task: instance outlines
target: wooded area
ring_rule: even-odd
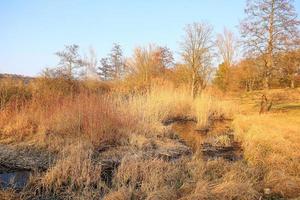
[[[209,23],[199,22],[188,24],[184,29],[184,36],[180,42],[180,60],[174,60],[173,52],[167,47],[163,47],[153,44],[143,47],[137,47],[131,57],[124,57],[120,44],[114,44],[110,52],[106,57],[99,59],[91,48],[88,55],[79,55],[79,45],[67,45],[65,49],[56,53],[60,60],[58,67],[45,70],[44,75],[51,77],[65,77],[79,79],[94,79],[106,81],[121,80],[129,82],[135,81],[135,88],[149,88],[154,79],[164,79],[173,81],[177,84],[181,83],[189,85],[193,97],[199,93],[210,83],[224,92],[229,91],[250,91],[260,89],[295,87],[300,86],[300,71],[299,28],[300,22],[297,18],[297,14],[293,5],[293,1],[287,0],[273,0],[263,1],[249,0],[245,9],[245,17],[239,25],[240,35],[236,35],[231,31],[224,28],[224,33],[213,34],[213,28]],[[213,67],[221,61],[217,68]]]

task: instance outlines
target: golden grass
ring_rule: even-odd
[[[116,191],[112,191],[104,197],[104,200],[129,200],[133,199],[133,195],[131,189],[127,188],[123,187],[125,188],[120,188]]]
[[[180,89],[176,90],[175,88],[169,88],[153,87],[150,92],[143,95],[136,95],[130,96],[128,102],[128,106],[129,110],[137,115],[140,119],[146,123],[156,123],[154,124],[160,123],[164,119],[171,116],[190,115],[192,107],[193,101],[189,94],[185,91]]]
[[[157,159],[144,160],[142,157],[128,157],[123,160],[116,173],[114,182],[117,188],[121,188],[125,187],[130,189],[134,191],[138,196],[143,197],[147,197],[147,199],[172,199],[176,198],[178,190],[182,184],[182,181],[186,175],[183,171],[184,170],[180,164],[181,163],[171,163]]]
[[[8,114],[1,115],[1,120],[0,124],[1,130],[0,134],[2,139],[8,139],[14,141],[34,140],[39,141],[36,145],[49,145],[55,148],[55,145],[51,139],[60,138],[60,142],[64,141],[64,138],[76,138],[80,137],[87,138],[95,145],[108,144],[113,144],[122,142],[122,138],[128,133],[128,129],[134,129],[134,123],[129,112],[124,114],[122,109],[117,108],[118,103],[112,101],[108,95],[79,95],[75,97],[66,97],[52,102],[52,105],[38,106],[33,102],[30,103],[20,111],[16,111]],[[63,143],[57,143],[58,148]]]
[[[139,131],[140,133],[151,134],[162,132],[162,126],[161,121],[169,117],[182,116],[189,116],[197,118],[199,126],[206,126],[209,115],[224,115],[227,117],[231,117],[234,110],[230,103],[224,101],[220,101],[208,95],[203,94],[194,100],[187,90],[178,88],[161,86],[153,86],[149,92],[145,94],[125,95],[90,93],[91,89],[86,92],[73,93],[72,87],[79,87],[77,83],[58,80],[58,83],[52,80],[44,79],[38,79],[35,84],[31,85],[33,97],[19,110],[2,110],[0,116],[0,134],[2,138],[15,138],[23,141],[27,136],[38,135],[57,135],[61,136],[70,135],[86,135],[96,142],[100,139],[92,139],[93,137],[108,138],[108,140],[114,140],[108,135],[116,135],[113,137],[118,138],[120,133],[128,132],[125,127],[130,128],[130,132],[134,132]],[[58,92],[57,96],[54,95],[58,85],[62,85],[63,89]],[[41,94],[37,93],[37,89],[46,89]],[[136,128],[134,124],[138,124],[138,130]],[[50,86],[42,86],[47,83]]]
[[[283,113],[281,114],[255,115],[245,116],[238,116],[234,122],[234,126],[238,137],[242,142],[244,150],[244,154],[245,158],[250,165],[259,169],[261,173],[261,176],[264,180],[265,187],[269,187],[274,192],[287,197],[296,197],[300,195],[299,190],[300,192],[300,163],[299,158],[300,154],[299,150],[300,144],[300,117],[299,113],[287,114],[289,113]]]
[[[209,118],[213,116],[213,117],[217,118],[222,117],[226,119],[232,119],[234,115],[235,114],[239,112],[239,108],[230,101],[228,100],[221,100],[215,97],[206,94],[202,94],[194,100],[194,109],[196,113],[198,124],[198,126],[203,127],[207,125]]]
[[[211,115],[215,115],[216,118],[222,116],[226,118],[232,118],[235,113],[238,112],[238,108],[235,104],[234,106],[231,101],[225,100],[223,101],[217,98],[207,94],[203,94],[194,99],[191,96],[188,91],[184,88],[169,88],[156,86],[152,88],[151,87],[151,91],[145,94],[141,95],[135,95],[130,97],[128,101],[128,105],[129,111],[140,118],[144,123],[154,125],[161,126],[161,121],[165,119],[170,117],[183,116],[196,117],[199,127],[206,126]]]
[[[253,169],[249,168],[245,163],[240,162],[234,163],[230,163],[225,161],[221,159],[205,162],[197,157],[195,155],[192,160],[188,162],[186,166],[189,172],[190,179],[185,181],[181,189],[185,193],[181,199],[182,200],[205,199],[242,199],[240,200],[258,199],[259,195],[255,184],[257,183],[257,172]]]
[[[31,90],[32,97],[16,108],[14,103],[8,104],[0,112],[0,135],[1,143],[7,143],[39,146],[56,153],[58,157],[55,164],[45,172],[34,177],[26,188],[22,191],[24,199],[29,199],[34,195],[42,197],[77,199],[96,199],[103,198],[107,200],[114,199],[180,199],[184,200],[203,199],[228,199],[244,200],[259,199],[262,195],[264,189],[268,188],[273,192],[285,197],[296,197],[300,195],[300,165],[299,161],[300,131],[300,113],[296,111],[281,113],[242,115],[240,111],[240,105],[234,104],[231,100],[218,98],[205,92],[196,98],[192,98],[187,90],[168,86],[154,86],[145,94],[117,94],[113,92],[99,92],[91,82],[83,86],[64,82],[54,83],[50,80],[41,79]],[[142,154],[147,151],[165,147],[177,148],[174,141],[170,143],[164,142],[173,139],[166,131],[171,131],[162,125],[162,120],[178,116],[196,117],[197,121],[197,127],[208,127],[211,118],[223,118],[234,119],[233,126],[236,136],[242,143],[244,154],[244,160],[233,163],[220,159],[208,161],[204,161],[198,151],[192,156],[183,155],[176,161],[168,161]],[[105,146],[116,150],[115,154],[125,155],[113,177],[111,186],[107,185],[101,176],[101,163],[94,157],[101,156],[101,152],[95,151]],[[214,139],[215,145],[226,146],[231,145],[228,136],[220,135]],[[55,97],[55,91],[60,84],[65,86]],[[118,146],[124,147],[129,152],[118,152]],[[38,87],[47,89],[41,94],[37,94]],[[51,85],[46,88],[45,81]],[[16,195],[12,192],[4,195]]]
[[[63,152],[61,152],[61,158],[57,161],[56,165],[51,168],[38,180],[36,180],[41,191],[40,191],[43,195],[48,194],[54,196],[59,196],[61,199],[65,192],[66,198],[70,198],[70,196],[80,197],[87,199],[94,199],[102,197],[98,191],[106,192],[108,189],[103,180],[101,180],[101,166],[97,165],[93,163],[92,154],[92,147],[79,140],[77,144],[73,144],[65,148]]]

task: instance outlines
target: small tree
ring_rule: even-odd
[[[156,51],[157,59],[158,62],[164,69],[171,68],[174,66],[174,59],[172,51],[167,47],[166,46],[164,47],[157,47]]]
[[[79,48],[79,46],[74,44],[72,45],[66,45],[64,50],[57,52],[54,54],[58,56],[60,60],[58,65],[61,69],[61,71],[67,78],[71,79],[79,75],[79,70],[83,67],[84,63],[84,62],[81,58],[78,52]]]
[[[145,47],[139,47],[135,49],[132,57],[127,60],[127,65],[129,72],[130,77],[135,79],[137,83],[145,89],[149,91],[153,78],[162,77],[165,75],[166,69],[172,67],[174,62],[173,59],[173,55],[171,51],[166,47],[161,47],[153,44]]]
[[[113,77],[114,71],[113,73],[113,68],[110,63],[108,58],[102,58],[100,61],[100,66],[98,68],[98,73],[101,79],[104,80],[109,80],[113,79],[114,75]]]
[[[124,72],[124,63],[123,52],[120,45],[115,43],[114,45],[113,43],[113,47],[110,54],[109,53],[109,57],[111,64],[111,65],[113,69],[113,78],[116,79],[120,79],[122,76]]]
[[[190,79],[191,94],[194,98],[198,92],[203,90],[206,86],[212,71],[211,65],[212,57],[212,51],[213,45],[211,40],[212,34],[212,27],[205,23],[194,23],[186,26],[185,31],[185,35],[183,40],[181,43],[181,54],[183,59],[185,63],[191,71],[191,81]]]
[[[278,72],[281,76],[282,79],[287,80],[285,81],[289,83],[290,88],[295,88],[295,79],[297,74],[300,70],[300,50],[296,50],[294,51],[286,52],[280,55],[279,56],[279,61],[280,69]]]
[[[237,49],[236,41],[234,36],[232,32],[228,31],[225,27],[223,34],[219,34],[217,35],[216,44],[217,49],[220,56],[222,60],[222,64],[220,64],[216,72],[214,82],[222,91],[226,92],[228,88],[230,75],[230,69],[232,66],[233,62]]]
[[[229,83],[229,79],[230,69],[228,65],[228,64],[223,63],[221,64],[220,64],[216,72],[215,77],[213,81],[214,84],[224,92],[226,92],[228,88]]]
[[[125,70],[125,63],[122,50],[120,45],[118,44],[113,44],[113,46],[110,53],[109,53],[107,57],[101,59],[100,61],[100,65],[98,68],[99,74],[102,79],[107,80],[114,80],[122,78],[124,74]]]
[[[237,77],[236,77],[240,86],[240,88],[244,89],[247,91],[251,91],[255,89],[258,89],[261,83],[261,79],[262,79],[261,75],[260,70],[255,63],[256,62],[252,59],[245,59],[241,61],[237,66],[238,69]]]

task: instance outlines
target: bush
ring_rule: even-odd
[[[32,95],[31,92],[24,82],[20,80],[16,80],[11,78],[7,78],[5,79],[1,79],[0,82],[0,109],[4,109],[6,106],[10,106],[14,109],[18,109],[24,105],[27,101],[31,99]]]

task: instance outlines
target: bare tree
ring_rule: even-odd
[[[170,68],[174,66],[174,59],[172,51],[167,47],[166,46],[164,47],[157,47],[157,50],[158,62],[161,63],[162,67],[165,68]]]
[[[150,45],[135,48],[134,53],[132,57],[127,59],[126,65],[127,67],[129,77],[134,78],[137,84],[141,86],[146,90],[150,90],[151,88],[152,80],[156,78],[165,78],[167,70],[166,69],[171,67],[174,65],[174,61],[172,52],[166,47],[162,47],[154,44],[148,44]]]
[[[264,88],[269,88],[270,78],[274,69],[274,55],[279,52],[283,51],[287,48],[290,47],[298,36],[298,28],[299,22],[297,19],[297,14],[293,5],[293,0],[248,0],[245,11],[246,17],[241,23],[240,27],[246,53],[262,58],[264,61],[263,71],[264,83]]]
[[[224,29],[223,33],[219,34],[217,34],[216,42],[215,42],[218,52],[218,57],[221,57],[222,61],[222,62],[219,66],[216,72],[214,82],[219,88],[225,92],[227,91],[229,83],[230,83],[230,68],[233,64],[233,62],[235,55],[237,51],[237,43],[233,33],[225,28]]]
[[[146,85],[150,87],[151,81],[152,78],[158,75],[162,72],[163,66],[161,62],[162,58],[160,54],[161,50],[160,47],[156,46],[157,45],[150,44],[150,45],[143,47],[139,47],[134,50],[134,54],[131,58],[127,60],[127,64],[129,68],[130,72],[130,74],[134,74],[135,76],[140,78],[141,82],[145,83]]]
[[[94,80],[98,79],[97,69],[98,65],[98,61],[97,56],[95,51],[91,46],[89,49],[89,54],[85,56],[84,61],[84,65],[85,69],[84,74],[84,78],[88,79],[92,79]]]
[[[78,52],[79,48],[79,46],[74,44],[72,45],[66,45],[64,50],[55,53],[59,58],[60,59],[59,63],[59,67],[61,67],[61,70],[63,74],[69,78],[74,78],[74,77],[80,68],[82,68],[84,64],[84,62],[81,58]]]
[[[181,54],[183,59],[185,63],[191,71],[191,78],[190,82],[191,86],[191,94],[194,98],[198,93],[198,92],[203,90],[206,86],[212,71],[211,65],[212,57],[212,52],[213,44],[211,39],[212,37],[212,27],[205,23],[194,23],[186,26],[185,31],[185,35],[183,40],[181,43]]]
[[[217,34],[216,45],[218,52],[222,58],[224,64],[228,67],[230,67],[233,63],[234,58],[236,53],[237,46],[236,44],[236,40],[233,33],[225,28],[222,34]]]

